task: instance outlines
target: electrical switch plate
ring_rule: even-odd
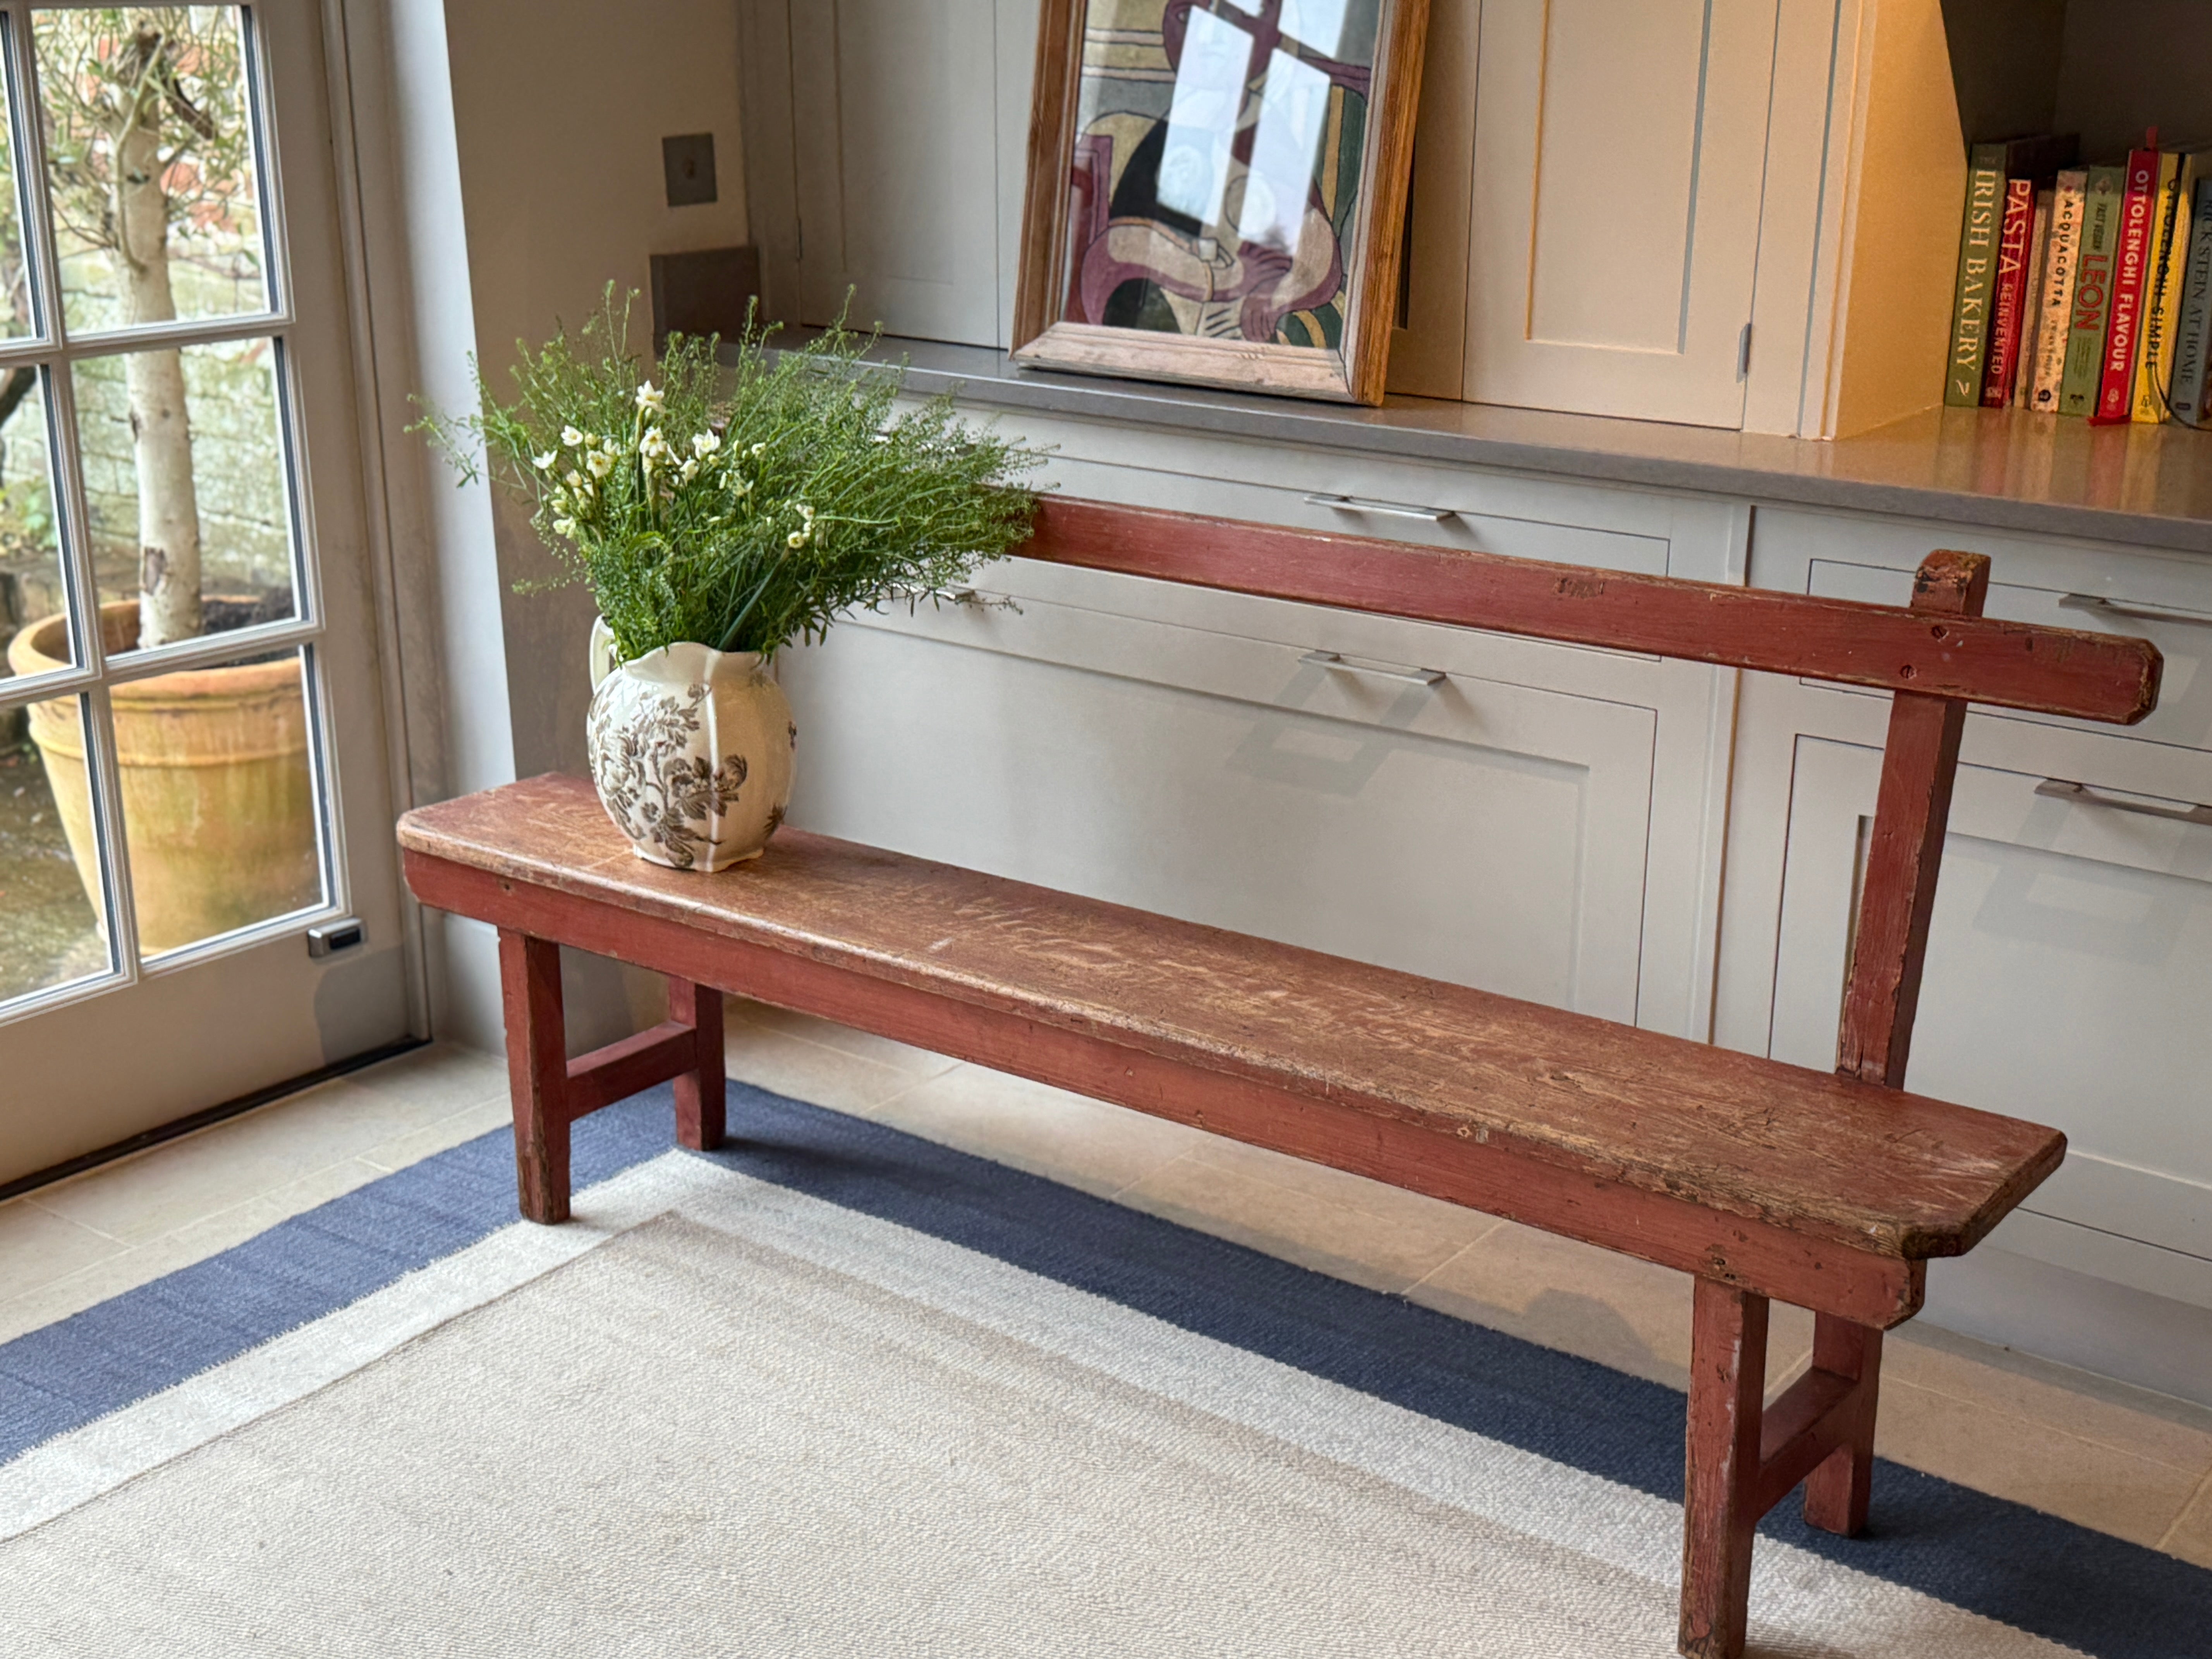
[[[702,133],[664,137],[663,144],[667,204],[672,207],[715,203],[718,198],[713,134]]]

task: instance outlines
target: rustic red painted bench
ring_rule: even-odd
[[[725,1133],[720,992],[799,1010],[1627,1253],[1695,1275],[1680,1643],[1684,1653],[1733,1659],[1743,1646],[1754,1523],[1801,1483],[1811,1525],[1850,1534],[1866,1517],[1882,1334],[1919,1310],[1927,1259],[1967,1251],[2063,1159],[2057,1131],[1902,1091],[1946,817],[1967,701],[2130,723],[2154,708],[2161,662],[2148,642],[1985,620],[1986,559],[1939,551],[1921,567],[1911,608],[1859,605],[1054,500],[1044,504],[1029,556],[1184,582],[1883,689],[1894,702],[1834,1074],[1820,1073],[884,851],[787,830],[758,862],[706,878],[636,860],[581,781],[549,775],[409,813],[399,827],[409,882],[422,902],[499,927],[523,1213],[548,1223],[568,1217],[569,1127],[578,1116],[673,1077],[680,1143],[705,1148]],[[596,1053],[566,1060],[557,957],[564,944],[660,971],[671,979],[671,1020]],[[1813,1365],[1771,1407],[1762,1407],[1770,1297],[1817,1316]]]

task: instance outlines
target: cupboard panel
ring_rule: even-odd
[[[1433,687],[1311,664],[1297,645],[1237,638],[1024,599],[1018,611],[961,606],[858,619],[785,663],[804,755],[793,823],[1531,1000],[1631,1021],[1637,1018],[1656,724],[1653,710],[1456,675]]]
[[[2029,1212],[2212,1261],[2212,1026],[2203,1018],[2203,987],[2212,975],[2212,827],[2082,806],[2037,793],[2038,774],[1970,764],[1960,769],[1936,905],[1908,1086],[1919,1091],[2054,1125],[2069,1136],[2068,1165],[2027,1201]],[[1795,741],[1769,1049],[1776,1057],[1822,1068],[1832,1065],[1860,875],[1879,781],[1880,751],[1875,747],[1802,734]],[[2130,779],[2092,776],[2093,786],[2118,791]]]
[[[1474,224],[1465,394],[1471,400],[1738,428],[1745,404],[1739,349],[1751,314],[1777,16],[1776,0],[1488,0],[1482,11],[1476,100]]]
[[[856,326],[880,324],[892,334],[966,343],[1004,344],[1013,252],[1005,236],[1018,228],[1019,179],[1000,177],[1025,131],[1029,60],[1035,33],[1036,0],[818,0],[776,9],[788,31],[791,88],[790,165],[795,185],[798,322],[825,325],[847,307]]]

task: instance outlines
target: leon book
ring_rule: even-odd
[[[2131,420],[2138,344],[2160,164],[2159,152],[2150,149],[2130,151],[2126,166],[2111,305],[2096,404],[2089,417],[2093,424],[2118,424]]]
[[[2083,216],[2059,407],[2061,415],[2083,416],[2094,412],[2101,380],[2124,185],[2124,169],[2112,167],[2094,167],[2087,170]]]

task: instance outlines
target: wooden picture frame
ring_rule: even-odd
[[[1012,354],[1025,365],[1371,404],[1382,402],[1400,295],[1400,272],[1429,0],[1042,0]],[[1292,179],[1300,154],[1312,155],[1299,210],[1269,183]],[[1332,57],[1291,31],[1338,31]]]

